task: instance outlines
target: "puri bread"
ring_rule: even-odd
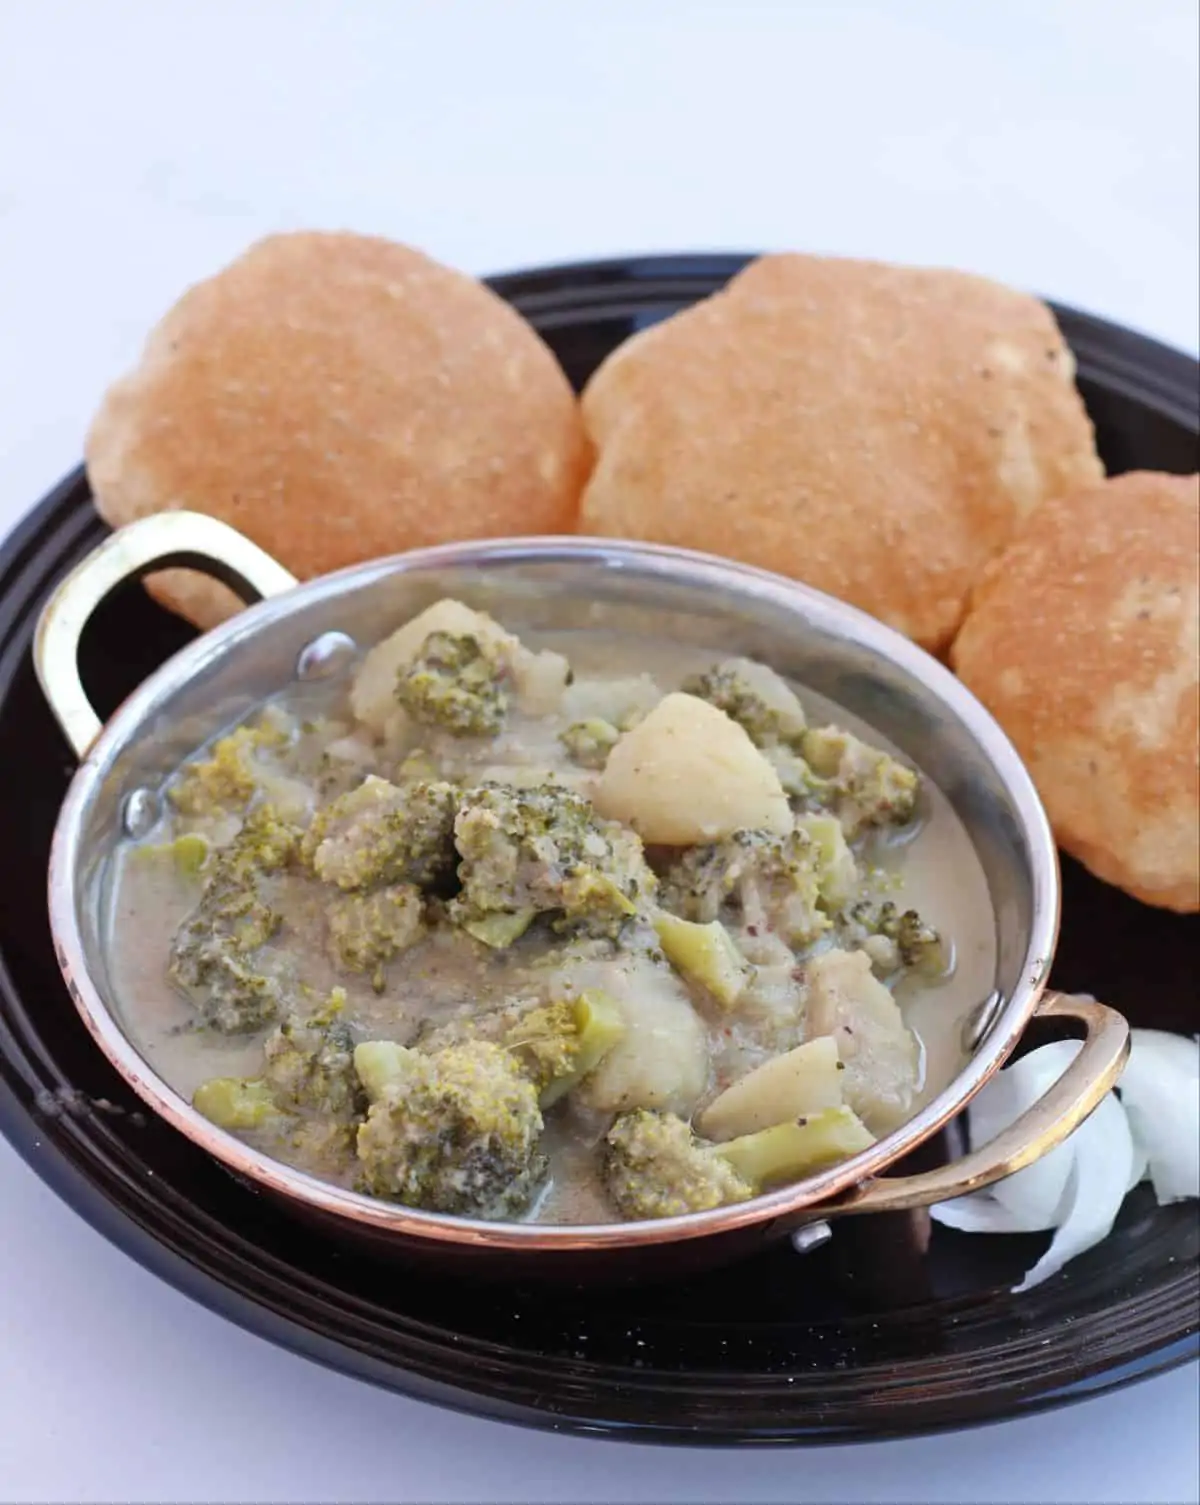
[[[582,503],[582,531],[669,543],[717,553],[792,576],[866,609],[935,651],[947,645],[963,616],[970,586],[983,564],[1008,542],[1017,523],[1045,498],[1102,478],[1091,426],[1073,383],[1074,362],[1047,307],[1032,297],[966,274],[799,255],[760,258],[712,298],[630,339],[600,367],[583,393],[584,418],[599,455]]]
[[[409,548],[465,538],[573,531],[589,455],[576,400],[552,352],[518,314],[480,283],[398,243],[353,234],[295,233],[267,237],[218,274],[187,292],[150,335],[137,368],[108,391],[86,442],[87,467],[99,510],[113,526],[167,508],[189,508],[216,515],[244,532],[302,578]],[[205,627],[237,606],[231,592],[200,575],[171,570],[153,578],[153,594]]]
[[[951,652],[955,670],[1002,724],[1031,771],[1061,846],[1099,876],[1147,903],[1190,913],[1200,906],[1200,478],[1140,472],[1047,502],[1030,518],[1012,544],[987,570]]]

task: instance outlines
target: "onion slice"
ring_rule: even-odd
[[[1111,1092],[1069,1139],[1031,1166],[979,1192],[931,1207],[933,1220],[963,1232],[1016,1234],[1055,1230],[1049,1248],[1014,1290],[1030,1290],[1108,1236],[1126,1194],[1149,1172],[1159,1203],[1200,1196],[1200,1043],[1157,1031],[1133,1030],[1129,1063],[1116,1095]],[[1055,1042],[1026,1055],[995,1076],[973,1099],[967,1111],[971,1147],[987,1144],[1037,1102],[1068,1067],[1080,1049],[1078,1042]]]
[[[1101,1242],[1110,1233],[1128,1191],[1136,1157],[1128,1122],[1118,1102],[1110,1094],[1070,1138],[1074,1154],[1059,1222],[1048,1250],[1013,1290],[1018,1293],[1029,1290],[1058,1273],[1067,1262]]]
[[[1200,1196],[1200,1041],[1149,1029],[1132,1031],[1133,1044],[1129,1062],[1116,1088],[1133,1134],[1147,1158],[1149,1175],[1159,1205]]]
[[[974,1149],[989,1142],[1037,1102],[1062,1075],[1078,1053],[1079,1041],[1055,1042],[1029,1054],[992,1080],[1005,1085],[1003,1093],[984,1088],[968,1109],[969,1140]],[[1067,1194],[1075,1150],[1070,1139],[1029,1166],[989,1188],[997,1201],[1008,1210],[1026,1233],[1057,1228]]]
[[[930,1212],[933,1220],[953,1229],[966,1233],[987,1233],[1004,1234],[1025,1233],[1038,1231],[1027,1226],[1006,1207],[997,1201],[989,1188],[932,1206]]]

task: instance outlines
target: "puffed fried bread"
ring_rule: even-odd
[[[964,273],[790,254],[761,257],[713,297],[631,338],[604,362],[583,391],[583,412],[598,457],[582,502],[582,531],[673,544],[720,554],[791,576],[873,613],[932,650],[944,650],[961,621],[972,582],[1043,499],[1102,478],[1091,425],[1073,382],[1074,362],[1049,309],[1033,297]]]
[[[1005,728],[1034,777],[1060,845],[1100,877],[1147,903],[1189,913],[1200,906],[1200,479],[1137,471],[1047,502],[1030,517],[1013,543],[989,567],[951,652],[953,667]]]
[[[271,236],[183,296],[149,336],[137,367],[108,390],[85,444],[88,472],[102,516],[117,526],[162,509],[188,508],[218,516],[245,533],[302,578],[415,547],[466,538],[573,531],[589,454],[576,399],[556,359],[529,324],[482,284],[403,245],[355,234],[305,232]],[[152,593],[200,626],[209,626],[238,607],[232,592],[199,574],[172,570],[151,578]]]

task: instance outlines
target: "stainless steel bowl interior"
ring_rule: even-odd
[[[1058,929],[1057,868],[1053,841],[1033,787],[1016,754],[992,720],[954,677],[926,654],[867,616],[817,593],[757,571],[680,551],[580,539],[551,539],[458,545],[401,556],[338,573],[256,606],[186,649],[135,692],[112,719],[71,787],[52,857],[52,903],[64,956],[82,991],[94,985],[102,1011],[121,1019],[108,971],[104,918],[110,855],[120,835],[123,804],[135,789],[156,790],[183,755],[293,678],[300,653],[318,634],[338,629],[367,646],[433,601],[450,594],[488,611],[518,631],[549,631],[594,626],[667,635],[717,652],[751,655],[859,715],[912,757],[946,794],[975,845],[990,888],[997,945],[996,987],[1004,1001],[964,1072],[913,1120],[885,1141],[891,1159],[921,1140],[987,1078],[1026,1021],[1047,973]],[[139,1073],[182,1126],[199,1116],[142,1063]],[[796,1201],[787,1187],[753,1204],[762,1210]],[[349,1195],[325,1187],[320,1199],[333,1205]],[[701,1225],[719,1213],[674,1220]],[[315,1196],[317,1183],[287,1172]],[[810,1183],[818,1196],[829,1174]]]

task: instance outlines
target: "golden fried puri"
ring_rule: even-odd
[[[951,653],[955,670],[1002,724],[1031,771],[1061,845],[1098,876],[1148,903],[1188,913],[1200,908],[1200,561],[1200,476],[1131,473],[1043,504],[984,575]]]
[[[99,511],[115,526],[167,508],[190,508],[215,515],[243,531],[303,579],[395,551],[457,539],[574,530],[579,495],[589,458],[577,402],[551,351],[520,316],[480,283],[397,243],[352,234],[294,233],[265,238],[219,274],[188,291],[151,333],[137,369],[110,389],[92,426],[85,452]],[[152,577],[151,592],[198,624],[207,627],[238,606],[231,592],[200,575],[174,570]]]
[[[970,586],[985,563],[1007,543],[1019,521],[1045,498],[1102,478],[1091,426],[1073,382],[1074,362],[1047,307],[1032,297],[966,274],[798,255],[762,257],[710,299],[630,339],[603,364],[584,391],[584,416],[599,457],[584,496],[580,527],[586,532],[656,541],[710,551],[789,575],[866,609],[935,651],[947,646],[962,618]]]

